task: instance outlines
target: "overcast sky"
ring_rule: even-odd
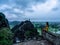
[[[31,19],[29,20],[33,21],[60,21],[60,0],[0,0],[0,12],[3,12],[6,16],[6,18],[10,21],[18,21]]]

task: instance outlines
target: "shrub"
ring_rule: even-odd
[[[13,34],[9,28],[4,28],[0,29],[0,45],[12,45],[13,41],[12,38]]]

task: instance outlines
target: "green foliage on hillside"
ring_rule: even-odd
[[[13,41],[12,38],[13,34],[9,28],[4,28],[0,29],[0,45],[12,45]]]
[[[32,31],[26,31],[25,34],[26,37],[29,37],[31,32]]]

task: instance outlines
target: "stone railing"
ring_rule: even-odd
[[[55,45],[60,45],[60,37],[50,32],[43,30],[42,32],[42,36],[45,37],[43,38],[49,41]]]

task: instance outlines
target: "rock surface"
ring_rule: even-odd
[[[45,40],[38,41],[34,40],[30,40],[30,41],[20,43],[14,44],[12,45],[52,45],[52,44]]]

